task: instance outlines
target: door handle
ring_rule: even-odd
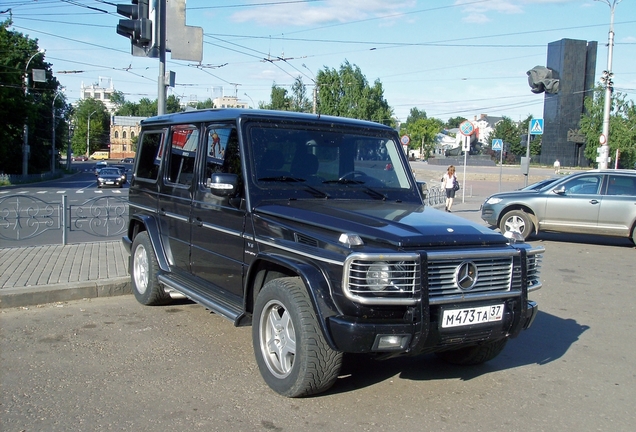
[[[196,221],[197,226],[202,227],[203,225],[203,221],[199,216],[198,218],[197,216]]]
[[[599,202],[598,200],[594,199],[590,200],[590,203],[593,204],[598,204]]]

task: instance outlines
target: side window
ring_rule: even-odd
[[[142,135],[140,140],[137,153],[138,163],[137,167],[136,178],[148,179],[151,180],[156,181],[158,177],[159,167],[161,159],[162,139],[162,132],[147,132]]]
[[[619,195],[636,196],[636,177],[614,175],[610,175],[608,184],[607,195]]]
[[[199,139],[199,129],[194,125],[180,125],[171,127],[169,146],[169,151],[166,172],[166,181],[171,183],[183,185],[189,185],[192,183],[194,172],[197,147]]]
[[[238,135],[236,129],[231,126],[216,126],[214,127],[209,127],[206,132],[206,162],[204,178],[205,182],[215,173],[229,173],[241,175],[241,168],[238,144]]]
[[[583,176],[575,178],[568,182],[564,186],[567,194],[588,195],[592,195],[599,194],[599,190],[601,183],[602,175],[591,175],[589,176]]]

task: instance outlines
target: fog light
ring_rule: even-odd
[[[389,351],[404,350],[408,345],[410,341],[411,335],[377,335],[375,341],[373,351]]]

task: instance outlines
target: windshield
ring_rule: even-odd
[[[410,176],[405,167],[403,150],[393,135],[382,129],[349,129],[342,131],[309,128],[305,125],[298,127],[294,125],[274,126],[267,124],[248,127],[248,135],[252,156],[252,181],[258,190],[286,198],[315,198],[393,200],[419,200],[419,196],[410,181]]]

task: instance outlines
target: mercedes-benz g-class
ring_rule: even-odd
[[[124,241],[131,253],[130,270],[134,296],[145,306],[169,303],[172,293],[180,293],[238,325],[252,325],[253,347],[259,369],[268,386],[284,396],[297,397],[321,392],[332,386],[338,377],[344,353],[369,353],[379,359],[431,352],[454,364],[478,364],[496,357],[511,338],[530,326],[538,310],[527,294],[541,287],[539,272],[543,248],[531,246],[459,217],[424,205],[422,195],[395,130],[377,123],[325,116],[272,111],[223,109],[195,111],[154,117],[143,121],[129,192],[130,222]]]

